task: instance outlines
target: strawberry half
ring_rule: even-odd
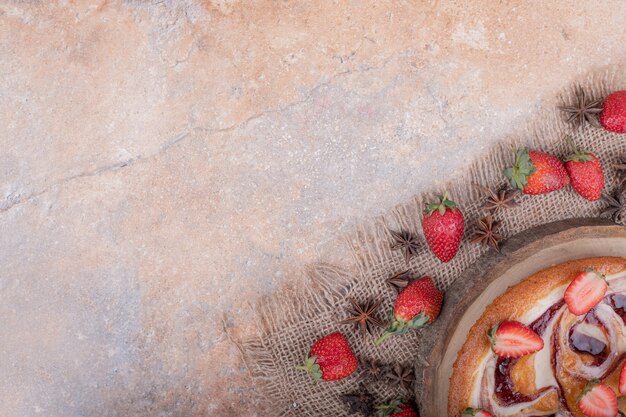
[[[495,417],[490,413],[480,408],[476,409],[467,407],[463,412],[461,417]]]
[[[428,204],[423,216],[422,223],[425,238],[432,252],[443,262],[447,262],[454,258],[459,248],[464,230],[464,219],[462,214],[455,202],[449,199],[447,193],[444,193],[439,202]]]
[[[510,180],[513,187],[521,190],[526,194],[536,195],[551,192],[557,190],[566,186],[570,183],[570,179],[562,162],[555,156],[521,147],[517,151],[514,166],[507,168],[503,171],[504,175]]]
[[[617,91],[607,96],[603,105],[603,109],[600,118],[600,122],[603,128],[609,131],[619,133],[626,133],[626,91]]]
[[[496,325],[488,332],[488,336],[491,342],[492,349],[499,357],[510,358],[520,357],[526,355],[539,351],[544,347],[544,343],[541,337],[526,325],[516,321],[506,321]]]
[[[357,369],[358,361],[343,333],[335,332],[324,337],[315,342],[311,348],[309,356],[305,358],[305,364],[295,368],[307,371],[315,381],[323,380],[326,381],[332,381],[342,379],[350,375]]]
[[[377,417],[419,417],[413,406],[403,400],[392,400],[387,403],[380,405],[376,407],[377,413]]]
[[[590,381],[583,390],[578,398],[577,402],[579,410],[587,417],[616,417],[618,413],[618,403],[616,394],[611,388],[606,385],[599,383],[599,381]]]
[[[618,388],[621,395],[626,395],[626,362],[624,362],[621,369],[619,377],[619,384]]]
[[[377,345],[390,336],[407,333],[411,329],[418,329],[430,323],[436,319],[439,314],[443,300],[443,295],[435,286],[430,277],[423,277],[412,282],[403,289],[398,295],[395,302],[390,325],[376,342]]]
[[[564,298],[570,312],[575,315],[582,315],[587,313],[603,299],[608,289],[608,283],[603,275],[591,269],[588,269],[580,274],[570,283],[565,292]]]

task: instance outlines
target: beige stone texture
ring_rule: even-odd
[[[0,416],[255,416],[255,389],[237,350],[223,331],[226,326],[236,339],[250,336],[257,325],[250,305],[286,285],[305,285],[300,270],[308,262],[322,261],[351,265],[342,237],[358,223],[462,174],[473,160],[524,125],[564,87],[588,73],[625,64],[624,1],[249,1],[237,0],[85,1],[0,1]]]

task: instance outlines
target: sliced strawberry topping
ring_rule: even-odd
[[[626,362],[624,362],[621,369],[619,379],[619,386],[618,388],[621,395],[626,395]]]
[[[608,284],[605,279],[604,276],[592,270],[588,270],[579,274],[570,284],[566,290],[564,298],[570,312],[576,315],[582,315],[587,313],[603,299],[608,289]]]
[[[618,404],[617,397],[614,391],[609,387],[596,381],[592,381],[587,384],[578,399],[578,407],[583,414],[588,417],[616,417],[618,413]]]
[[[491,341],[491,345],[493,350],[498,356],[508,358],[519,357],[539,351],[544,347],[544,343],[540,336],[531,329],[520,322],[514,321],[506,321],[497,325],[487,333]]]

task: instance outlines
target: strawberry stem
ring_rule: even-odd
[[[379,345],[390,336],[397,335],[406,334],[409,330],[414,329],[418,329],[423,327],[428,324],[430,319],[425,313],[421,312],[408,321],[403,319],[399,319],[392,315],[392,320],[390,325],[380,337],[375,341],[376,345]]]
[[[397,334],[387,330],[376,340],[375,344],[378,345],[379,345],[389,337],[395,334]]]

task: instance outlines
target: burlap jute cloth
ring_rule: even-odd
[[[338,325],[337,321],[345,317],[349,296],[361,301],[382,296],[385,300],[379,312],[381,317],[387,319],[396,294],[386,286],[385,280],[395,273],[408,269],[417,274],[431,276],[443,291],[457,279],[463,279],[463,272],[488,249],[470,242],[477,219],[484,214],[480,208],[485,198],[471,183],[494,187],[504,182],[502,168],[512,165],[515,146],[524,145],[562,157],[571,151],[563,136],[569,132],[578,147],[595,153],[605,168],[605,191],[612,192],[615,175],[612,165],[620,153],[626,152],[626,135],[611,134],[601,129],[590,127],[581,132],[574,132],[565,124],[555,104],[563,101],[572,102],[573,88],[569,87],[543,111],[541,116],[513,138],[504,140],[483,157],[475,161],[465,175],[444,187],[464,212],[466,224],[464,239],[456,257],[449,263],[439,262],[423,242],[423,250],[407,264],[401,252],[390,250],[390,230],[408,230],[423,237],[420,220],[424,204],[437,190],[416,196],[410,201],[394,208],[387,214],[359,227],[346,239],[353,255],[354,267],[341,269],[323,263],[304,267],[308,283],[297,290],[284,291],[261,301],[259,307],[259,335],[253,339],[241,342],[244,358],[257,388],[262,395],[259,416],[349,416],[349,409],[339,396],[357,390],[362,379],[358,372],[341,381],[315,384],[306,373],[295,369],[316,339],[336,330],[343,330],[358,357],[376,359],[384,363],[399,363],[415,367],[425,366],[416,353],[421,338],[429,338],[428,328],[391,338],[379,347],[374,344],[375,337],[362,338],[346,326]],[[541,224],[574,217],[596,217],[606,203],[585,201],[568,187],[546,195],[518,197],[519,206],[497,214],[496,219],[501,222],[498,231],[506,237]],[[626,78],[613,69],[577,82],[596,98],[605,97],[609,92],[625,88]],[[366,387],[379,402],[400,397],[410,397],[410,393],[382,381],[366,383]]]

